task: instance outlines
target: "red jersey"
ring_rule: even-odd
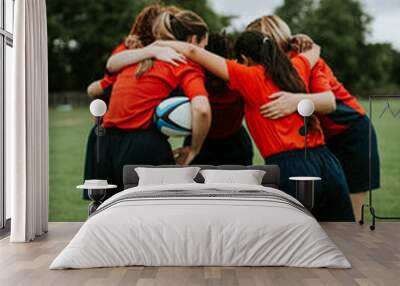
[[[326,91],[326,82],[328,82],[329,88],[334,94],[336,99],[336,110],[330,114],[317,116],[320,120],[323,130],[327,138],[330,138],[343,132],[357,120],[366,114],[364,110],[358,102],[356,98],[350,94],[335,76],[330,68],[323,59],[319,59],[319,60],[312,70],[310,81],[310,88],[311,92],[321,92]]]
[[[231,60],[227,60],[228,71],[230,79],[229,84],[231,89],[236,90],[243,96],[245,104],[245,119],[250,132],[261,154],[265,158],[283,152],[300,149],[304,149],[304,136],[301,135],[300,131],[304,124],[303,118],[296,113],[287,116],[276,120],[263,117],[260,111],[261,106],[271,101],[268,97],[281,89],[274,84],[271,78],[265,76],[264,66],[260,65],[248,67],[237,63]],[[311,72],[311,67],[309,61],[304,57],[300,55],[292,58],[292,63],[295,68],[305,83],[308,83]],[[324,137],[321,129],[317,127],[314,131],[308,133],[307,138],[307,146],[311,148],[324,145]]]
[[[217,93],[209,90],[209,98],[211,107],[212,115],[212,120],[210,130],[208,134],[208,139],[218,139],[225,138],[233,134],[239,130],[242,125],[243,120],[244,116],[244,102],[239,92],[228,89],[223,93]]]
[[[160,102],[168,97],[173,90],[179,85],[185,94],[190,99],[199,95],[207,96],[207,92],[204,84],[205,78],[202,68],[198,65],[192,62],[185,64],[181,64],[177,67],[161,61],[155,60],[152,68],[140,77],[135,77],[135,72],[140,64],[134,64],[123,69],[118,75],[113,87],[109,108],[104,118],[103,127],[114,127],[122,129],[144,129],[149,127],[151,123],[153,114],[155,109]]]
[[[102,79],[100,81],[100,85],[102,88],[104,90],[112,86],[116,80],[117,74],[119,73],[111,74],[106,73]],[[124,43],[120,43],[112,52],[112,56],[113,55],[126,50],[128,49]]]

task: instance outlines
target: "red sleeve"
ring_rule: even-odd
[[[180,70],[178,76],[180,79],[180,85],[186,96],[190,99],[192,99],[197,96],[208,96],[208,93],[205,87],[205,77],[204,72],[200,66],[192,64],[187,64]]]
[[[311,72],[310,83],[310,91],[315,93],[318,92],[322,92],[326,91],[331,90],[330,79],[330,77],[326,70],[324,62],[321,60],[319,60],[312,70]]]
[[[128,50],[124,43],[120,43],[112,52],[112,55],[116,54],[123,51]]]
[[[251,80],[249,79],[252,79],[253,73],[252,69],[244,65],[240,64],[233,60],[226,60],[226,62],[228,70],[229,78],[229,82],[228,84],[230,89],[240,91],[238,92],[246,93],[245,90],[246,90],[250,87],[253,86]]]
[[[307,58],[300,54],[291,59],[291,61],[294,67],[295,68],[302,79],[306,84],[307,89],[309,89],[309,87],[308,87],[311,74],[311,65]]]
[[[100,85],[103,90],[106,89],[111,86],[115,83],[117,75],[116,77],[115,73],[114,75],[110,75],[106,74],[100,81]]]

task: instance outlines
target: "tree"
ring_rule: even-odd
[[[316,4],[315,0],[285,0],[283,5],[276,9],[275,14],[279,15],[293,30],[294,34],[304,30],[303,24],[305,19],[310,16],[309,14],[313,12]]]
[[[351,92],[365,94],[377,90],[381,90],[390,85],[392,66],[393,49],[390,45],[372,44],[366,43],[366,37],[369,32],[369,26],[372,19],[364,10],[360,1],[356,0],[302,0],[298,1],[292,0],[285,0],[282,6],[278,7],[276,13],[289,23],[294,33],[304,33],[310,35],[322,48],[322,56],[333,69],[338,77]]]
[[[360,76],[359,80],[355,85],[356,90],[360,90],[370,94],[371,91],[380,93],[385,92],[389,92],[393,90],[396,83],[393,77],[395,73],[395,68],[394,61],[396,57],[396,53],[390,44],[382,44],[378,43],[376,44],[366,44],[362,50],[362,56],[365,60],[362,64],[362,71],[360,71]]]
[[[49,78],[50,91],[79,90],[84,90],[90,82],[101,77],[104,73],[105,62],[113,48],[122,41],[129,31],[136,15],[147,5],[154,2],[146,0],[116,0],[112,1],[106,0],[57,0],[59,1],[47,1],[48,25]],[[221,29],[229,24],[230,17],[218,15],[209,7],[206,0],[196,0],[188,1],[177,0],[173,1],[165,1],[165,4],[172,4],[195,11],[206,20],[212,30],[217,30]]]
[[[211,31],[219,31],[229,25],[231,20],[234,17],[230,15],[220,15],[213,11],[209,5],[207,0],[194,0],[190,1],[186,0],[165,0],[164,3],[168,5],[175,5],[182,8],[194,11],[206,21]]]
[[[400,86],[400,52],[396,50],[392,50],[393,55],[392,56],[393,61],[392,62],[392,67],[393,69],[390,75],[390,81],[398,86]]]

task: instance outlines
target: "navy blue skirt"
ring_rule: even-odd
[[[166,136],[163,135],[155,128],[132,130],[128,130],[113,128],[107,128],[104,136],[100,137],[100,143],[99,162],[97,162],[96,151],[97,146],[96,142],[97,138],[93,128],[89,135],[85,163],[84,179],[106,179],[108,183],[117,185],[117,188],[107,192],[107,198],[123,190],[123,166],[128,164],[151,165],[171,165],[176,163],[169,143]],[[84,192],[84,198],[87,199],[87,194]]]
[[[339,160],[344,170],[350,193],[357,193],[369,190],[369,164],[371,163],[371,190],[380,188],[380,163],[376,133],[374,128],[372,126],[371,155],[371,162],[369,160],[369,126],[370,122],[369,117],[365,116],[359,119],[354,123],[344,132],[327,140],[327,146]]]
[[[354,221],[354,216],[347,183],[343,170],[337,158],[324,146],[316,148],[309,149],[307,153],[307,160],[305,160],[304,154],[304,150],[298,150],[290,151],[278,154],[265,158],[265,164],[275,164],[280,166],[281,174],[280,189],[295,198],[296,189],[295,182],[289,180],[289,177],[296,176],[314,176],[319,177],[323,180],[316,182],[315,193],[315,200],[314,207],[311,212],[318,221]]]

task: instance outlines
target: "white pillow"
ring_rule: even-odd
[[[200,169],[199,167],[171,168],[154,168],[138,167],[134,169],[138,175],[139,179],[138,185],[141,186],[155,185],[176,184],[195,183],[194,179],[198,173]]]
[[[211,183],[231,183],[240,184],[257,185],[261,185],[264,176],[266,172],[261,170],[213,170],[203,170],[200,172],[204,178],[206,184]]]

